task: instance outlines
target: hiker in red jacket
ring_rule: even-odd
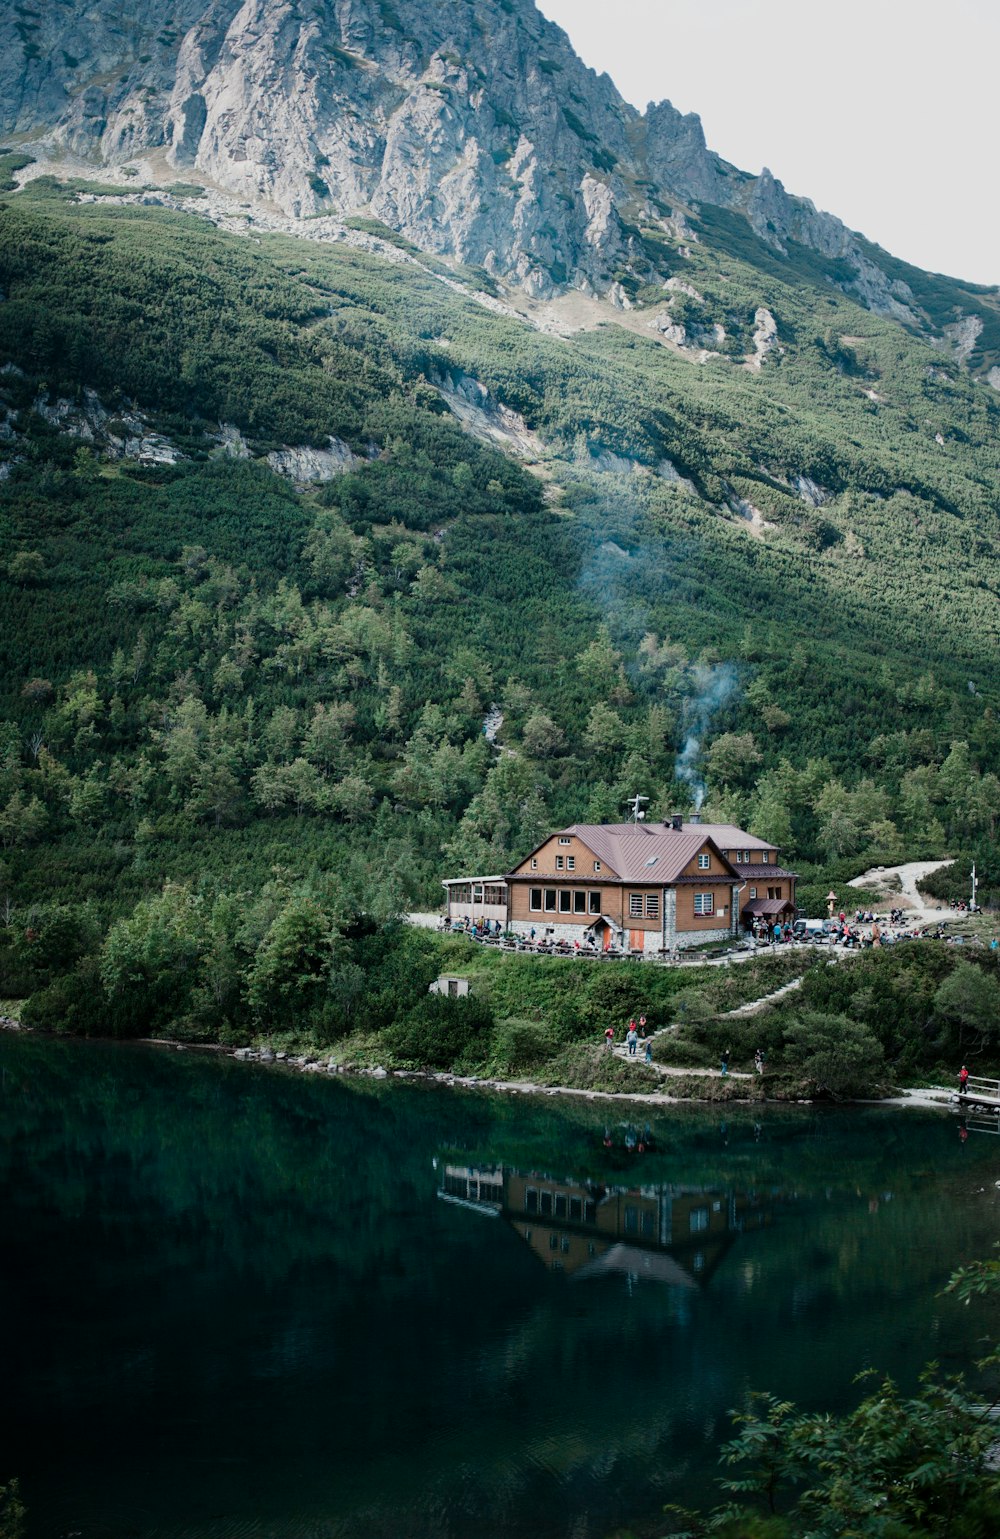
[[[967,1085],[969,1077],[969,1072],[966,1065],[963,1064],[958,1077],[959,1087],[959,1095],[964,1097],[967,1093]]]

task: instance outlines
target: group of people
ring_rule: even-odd
[[[637,1019],[631,1017],[625,1032],[625,1043],[629,1057],[635,1057],[640,1043],[640,1033],[644,1033],[641,1043],[644,1049],[644,1060],[648,1065],[654,1061],[652,1049],[653,1033],[647,1030],[647,1017],[643,1014]],[[615,1027],[609,1024],[604,1033],[606,1051],[612,1052],[615,1044]]]
[[[793,926],[791,920],[784,924],[780,921],[775,921],[771,926],[764,920],[755,920],[753,927],[753,936],[761,944],[779,944],[791,942],[794,938]]]
[[[763,1075],[766,1063],[766,1056],[763,1050],[759,1047],[755,1050],[754,1059],[754,1067],[758,1075]],[[728,1077],[731,1054],[731,1050],[727,1048],[721,1055],[721,1077]]]
[[[443,921],[443,928],[452,932],[464,933],[474,939],[500,940],[504,932],[500,921],[487,918],[471,919],[467,916],[456,919]]]

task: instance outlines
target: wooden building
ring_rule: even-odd
[[[711,825],[675,816],[669,823],[635,822],[605,825],[576,824],[552,834],[504,878],[458,879],[445,882],[449,920],[488,918],[498,921],[507,931],[538,940],[563,941],[593,950],[614,949],[656,954],[735,936],[742,927],[795,915],[795,874],[781,867],[776,847],[732,825]]]

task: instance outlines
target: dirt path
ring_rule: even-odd
[[[613,1049],[615,1056],[625,1061],[651,1068],[661,1076],[707,1078],[724,1078],[720,1069],[698,1068],[689,1068],[658,1063],[654,1061],[646,1066],[641,1045],[633,1056],[629,1054],[625,1044],[616,1044]],[[754,1077],[748,1072],[731,1070],[727,1077],[746,1079]],[[655,1041],[657,1036],[663,1033],[658,1033],[653,1036]]]
[[[937,900],[927,899],[917,891],[917,882],[938,870],[953,864],[952,860],[907,862],[896,867],[875,868],[852,880],[847,885],[853,888],[872,888],[880,893],[879,903],[888,903],[905,909],[923,923],[930,923],[948,911],[947,906]],[[899,892],[892,890],[894,878],[899,878],[900,888]]]

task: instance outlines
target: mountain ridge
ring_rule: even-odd
[[[766,168],[755,178],[708,150],[700,119],[662,100],[641,113],[622,98],[611,80],[582,64],[564,31],[525,0],[433,5],[417,0],[341,0],[326,7],[279,0],[175,0],[167,10],[142,0],[124,18],[117,0],[72,1],[51,15],[20,7],[0,19],[0,132],[74,153],[99,164],[120,165],[149,150],[162,150],[178,175],[200,175],[252,205],[273,207],[304,224],[316,215],[369,216],[426,252],[475,267],[539,300],[576,288],[628,309],[641,289],[653,290],[681,268],[704,205],[726,211],[781,262],[801,248],[819,256],[822,277],[873,311],[950,345],[947,327],[974,328],[968,355],[981,373],[995,364],[994,350],[973,357],[978,334],[1000,323],[996,292],[958,284],[931,310],[914,291],[914,273],[806,199],[791,196]]]

